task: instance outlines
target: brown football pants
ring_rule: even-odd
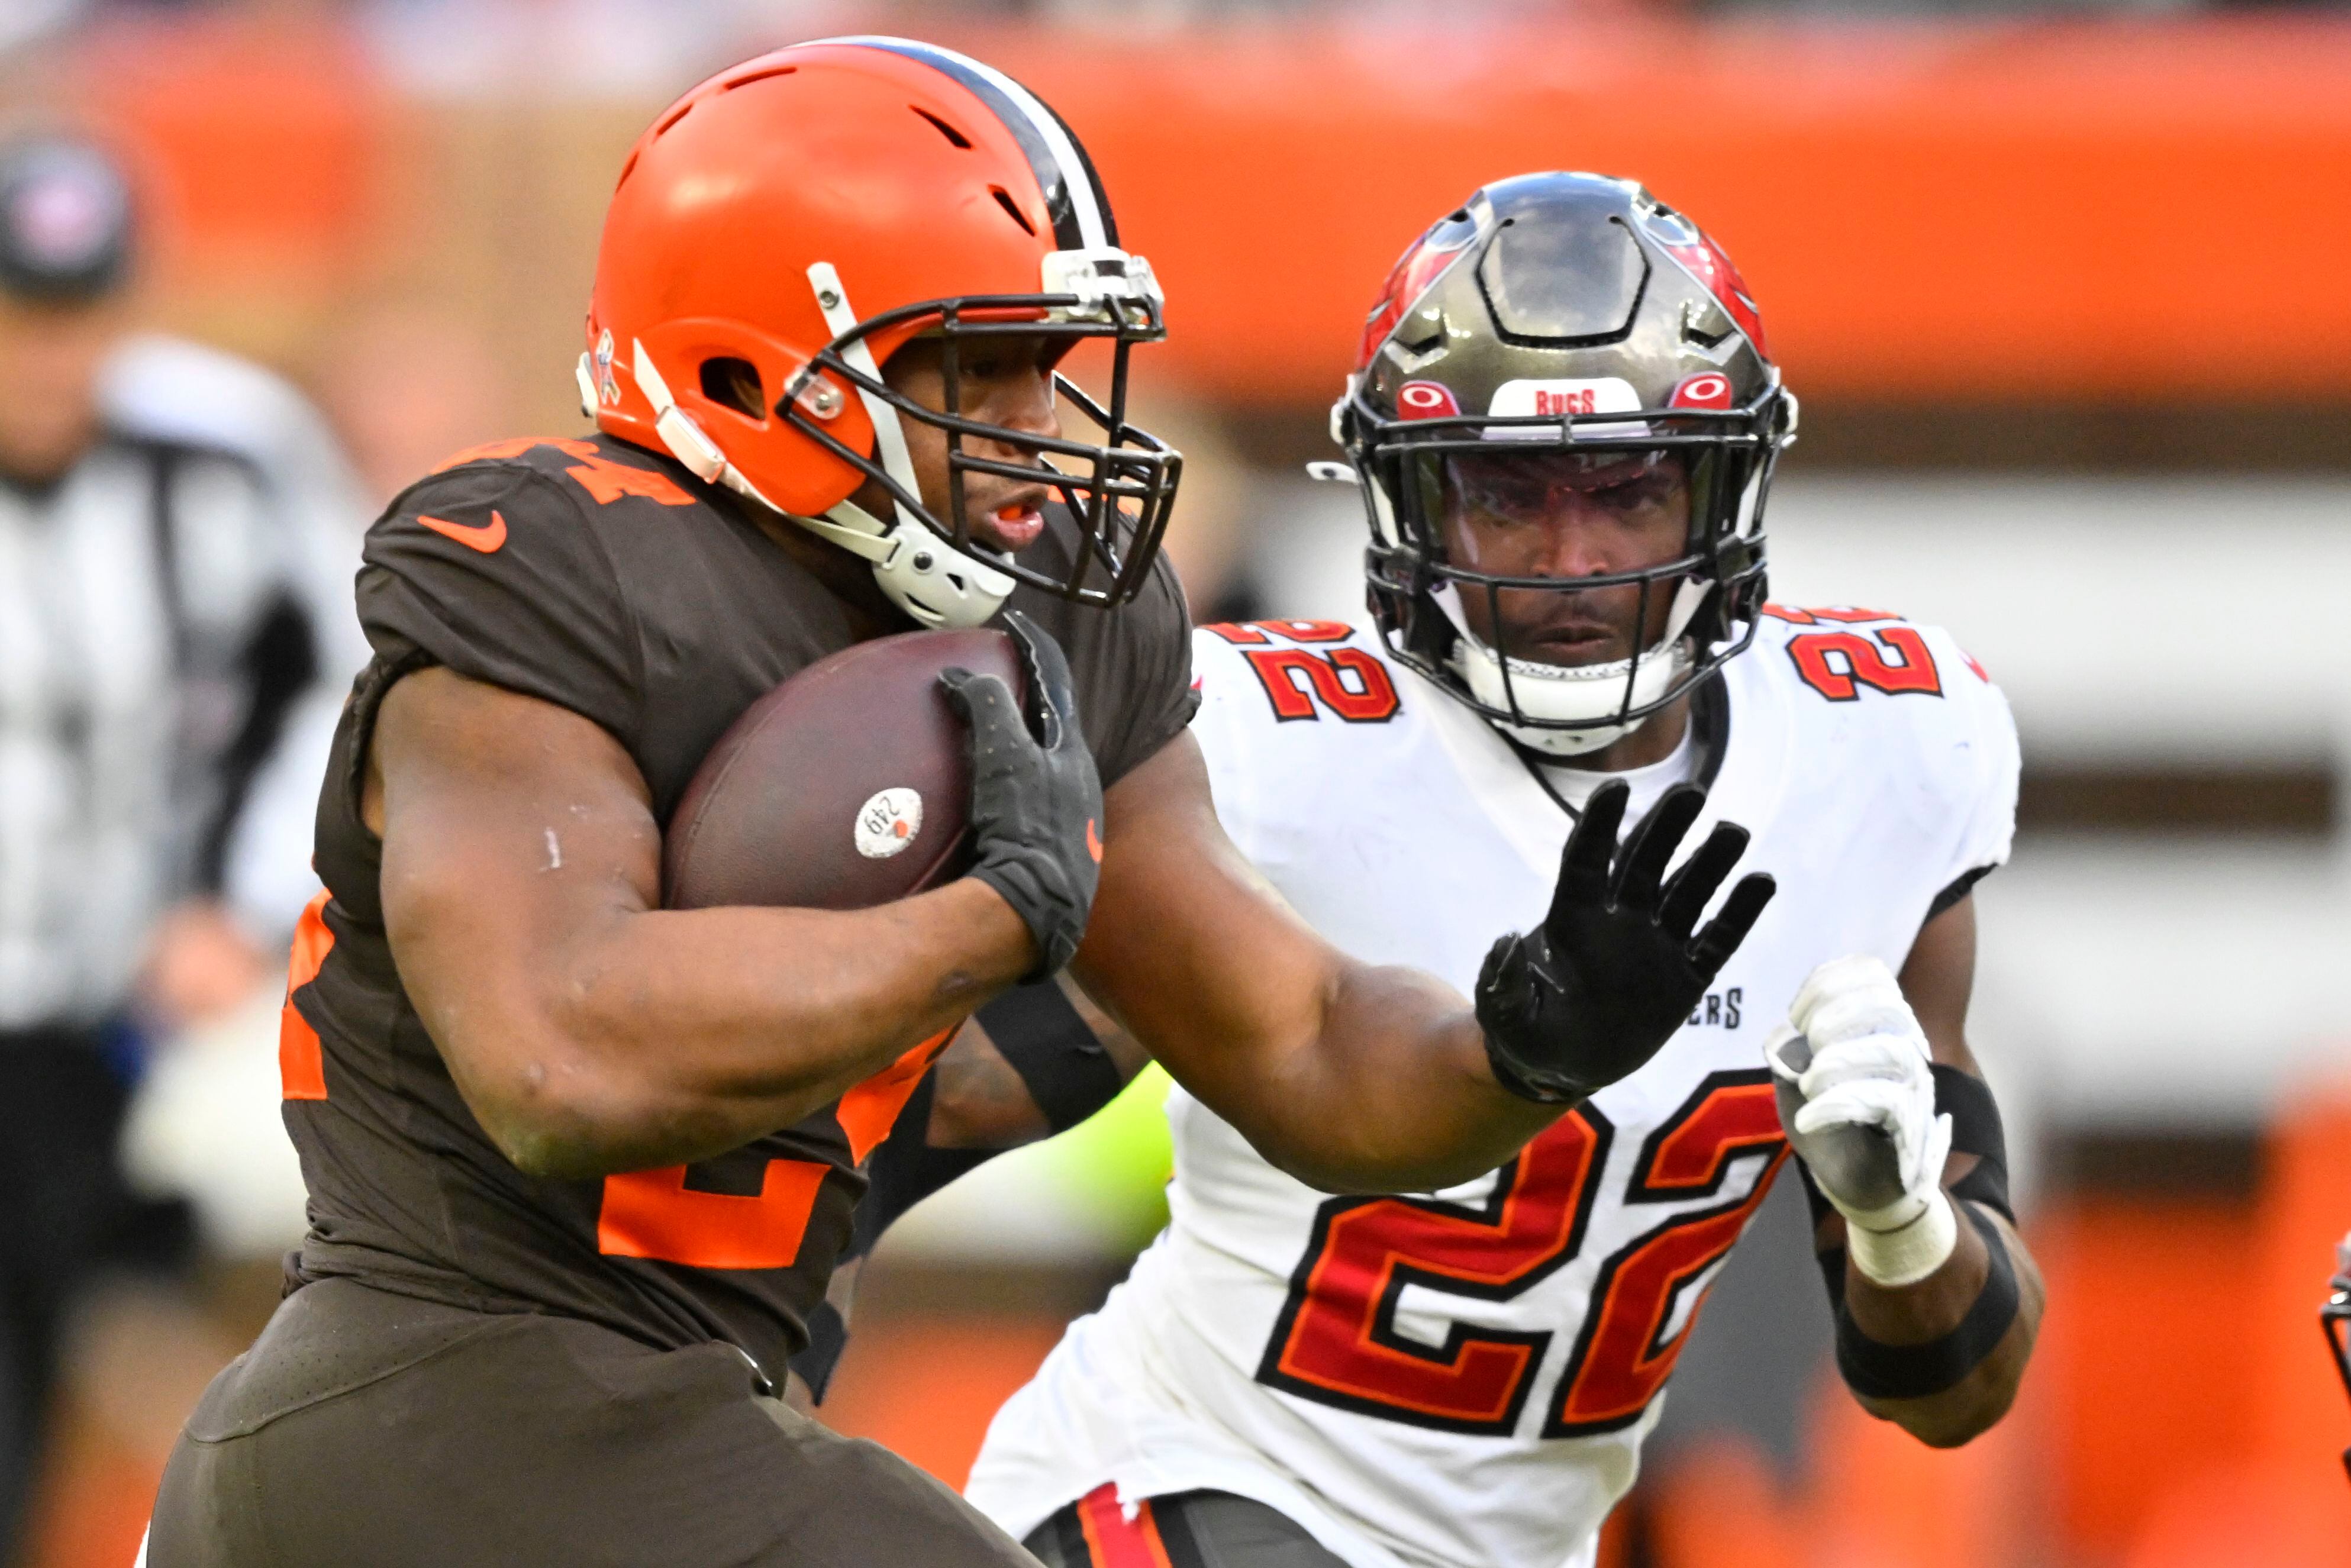
[[[158,1492],[148,1568],[416,1568],[423,1564],[496,1564],[503,1568],[1036,1568],[1035,1559],[945,1487],[873,1443],[844,1438],[758,1395],[748,1361],[723,1343],[662,1352],[583,1321],[539,1315],[487,1315],[394,1295],[345,1280],[302,1288],[283,1304],[254,1347],[215,1380],[187,1423]]]

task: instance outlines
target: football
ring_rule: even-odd
[[[672,819],[664,841],[664,904],[673,908],[747,905],[854,909],[903,898],[960,875],[966,862],[970,778],[967,729],[937,684],[941,670],[956,666],[999,676],[1026,702],[1025,680],[1017,649],[1002,631],[921,631],[877,639],[829,656],[789,677],[744,712],[706,756]]]

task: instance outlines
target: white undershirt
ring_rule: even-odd
[[[1547,763],[1538,765],[1552,790],[1579,813],[1600,786],[1611,780],[1623,780],[1632,791],[1625,818],[1625,828],[1638,822],[1665,792],[1677,784],[1696,779],[1698,762],[1695,720],[1686,719],[1682,738],[1669,756],[1655,763],[1617,772]]]

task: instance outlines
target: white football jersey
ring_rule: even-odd
[[[1693,707],[1710,800],[1686,848],[1726,817],[1754,833],[1740,872],[1769,870],[1779,893],[1687,1021],[1648,1064],[1556,1123],[1499,1171],[1443,1193],[1331,1197],[1264,1162],[1226,1121],[1178,1089],[1168,1101],[1176,1149],[1170,1223],[1100,1312],[1080,1321],[996,1419],[967,1490],[1016,1537],[1106,1481],[1127,1501],[1202,1488],[1238,1493],[1275,1507],[1356,1568],[1588,1563],[1606,1512],[1630,1486],[1664,1386],[1706,1291],[1786,1156],[1761,1045],[1813,967],[1841,954],[1874,954],[1898,969],[1938,894],[2009,854],[2019,759],[2006,700],[1948,634],[1874,612],[1771,609],[1750,647]],[[1334,623],[1270,622],[1196,633],[1203,705],[1195,724],[1225,830],[1308,922],[1357,959],[1420,967],[1468,992],[1495,937],[1537,925],[1548,905],[1571,819],[1489,724],[1384,656],[1375,635]]]

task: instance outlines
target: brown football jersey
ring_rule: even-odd
[[[574,710],[610,731],[635,760],[664,825],[705,753],[740,711],[779,682],[862,635],[856,614],[755,522],[746,502],[697,483],[674,462],[606,438],[503,442],[463,455],[400,496],[370,532],[357,587],[360,615],[375,653],[341,719],[319,805],[315,864],[327,889],[298,934],[281,1051],[287,1124],[308,1185],[310,1231],[289,1268],[297,1283],[337,1276],[478,1311],[555,1312],[599,1322],[664,1348],[716,1340],[736,1344],[778,1382],[849,1233],[866,1158],[925,1065],[913,1057],[803,1122],[705,1162],[584,1182],[529,1177],[512,1166],[476,1123],[402,988],[386,938],[379,894],[381,844],[358,815],[366,745],[382,695],[407,672],[434,664]],[[1194,707],[1186,619],[1178,585],[1163,560],[1138,600],[1107,613],[1021,588],[1011,601],[1061,642],[1074,674],[1082,728],[1106,786],[1154,754],[1185,727]],[[1079,541],[1073,520],[1056,509],[1023,559],[1067,559]]]

